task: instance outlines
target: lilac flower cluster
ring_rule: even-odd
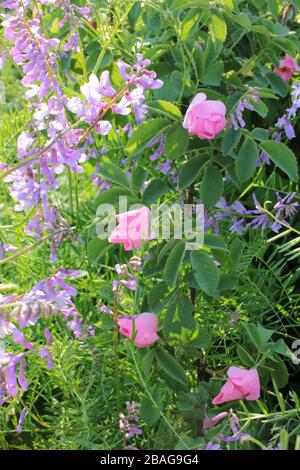
[[[273,219],[263,208],[254,193],[253,198],[255,209],[248,210],[240,201],[236,201],[232,204],[228,205],[224,197],[221,198],[215,207],[222,210],[209,215],[206,209],[204,216],[204,230],[207,231],[213,229],[216,234],[218,234],[220,229],[219,226],[220,222],[226,220],[230,220],[231,224],[230,229],[230,233],[243,233],[251,226],[254,230],[261,229],[263,234],[267,227],[276,233],[282,228],[283,224],[289,224],[287,219],[291,219],[297,211],[299,205],[298,201],[294,201],[296,193],[288,194],[282,198],[279,193],[276,193],[277,201],[272,209],[274,217]]]
[[[285,132],[286,138],[290,140],[296,137],[294,129],[292,123],[292,119],[294,119],[300,107],[300,82],[295,82],[292,86],[291,97],[292,103],[291,105],[277,121],[275,125],[275,128],[270,130],[273,140],[277,141],[281,141],[282,135],[283,130]],[[261,151],[259,155],[258,166],[260,166],[264,161],[267,165],[271,164],[268,156],[265,152]]]
[[[65,97],[58,73],[58,61],[61,54],[58,50],[59,40],[55,38],[49,39],[43,36],[42,9],[29,9],[31,1],[9,0],[3,3],[4,8],[13,10],[10,14],[6,14],[3,22],[5,37],[15,44],[10,53],[13,60],[22,67],[24,75],[22,83],[27,89],[26,98],[31,101],[33,120],[19,136],[17,148],[19,163],[12,169],[0,164],[5,177],[4,181],[10,184],[11,195],[17,202],[15,209],[19,211],[26,211],[35,207],[39,208],[34,218],[24,230],[36,238],[46,231],[50,231],[56,238],[51,245],[51,261],[56,261],[55,250],[65,237],[69,229],[68,224],[48,200],[52,190],[57,190],[59,186],[59,176],[67,166],[72,172],[79,173],[83,170],[81,164],[96,154],[91,145],[95,142],[91,135],[92,130],[102,135],[107,135],[112,129],[111,123],[103,118],[109,110],[116,114],[126,115],[133,112],[138,123],[145,118],[147,107],[145,103],[145,90],[159,88],[164,83],[156,78],[156,72],[147,70],[150,62],[137,53],[137,62],[133,67],[121,60],[117,63],[125,85],[119,93],[111,85],[108,70],[103,71],[99,79],[95,74],[90,75],[88,83],[81,86],[82,99],[78,97]],[[87,15],[90,10],[86,7],[82,8],[72,4],[69,0],[43,0],[43,5],[60,6],[64,14],[59,26],[63,27],[68,21],[72,33],[66,45],[66,51],[77,50],[79,40],[78,29],[81,25],[81,21],[76,15]],[[72,125],[69,123],[67,110],[75,114],[80,119]],[[93,179],[102,190],[107,188],[106,182],[93,175]],[[81,122],[88,123],[89,129],[75,128]],[[32,19],[27,18],[28,11],[36,16]],[[63,226],[65,231],[58,230],[60,235],[56,236],[57,230]]]
[[[0,339],[9,338],[15,345],[23,348],[23,352],[5,352],[1,342],[0,355],[0,405],[19,393],[18,385],[24,392],[29,387],[25,376],[26,362],[26,355],[30,352],[38,352],[41,358],[46,361],[46,365],[49,369],[53,368],[53,359],[51,348],[53,337],[47,326],[44,330],[45,346],[36,345],[32,342],[27,340],[22,330],[35,326],[40,318],[46,319],[55,314],[62,313],[68,329],[73,332],[76,338],[82,338],[88,334],[95,334],[89,324],[84,330],[82,321],[71,298],[77,294],[76,289],[66,283],[64,279],[70,276],[78,276],[81,272],[61,269],[54,275],[39,282],[25,295],[0,296]]]
[[[71,4],[70,0],[62,0],[61,2],[64,13],[64,17],[58,24],[58,29],[62,29],[67,22],[68,22],[71,34],[68,40],[65,45],[65,51],[70,51],[79,52],[79,39],[80,41],[78,29],[82,27],[80,19],[76,16],[75,12],[83,16],[87,17],[90,13],[90,7],[80,7],[74,4]]]
[[[88,83],[81,86],[81,92],[85,99],[83,100],[77,97],[66,100],[66,105],[70,111],[77,115],[82,120],[91,125],[96,121],[94,129],[101,134],[105,135],[109,133],[112,128],[110,122],[99,118],[104,115],[110,108],[114,114],[128,115],[133,111],[136,120],[138,124],[144,120],[148,107],[144,104],[145,96],[145,89],[151,89],[160,88],[164,83],[160,80],[156,80],[156,72],[147,70],[150,60],[144,60],[142,54],[137,54],[137,62],[133,67],[121,60],[117,62],[122,77],[125,82],[125,87],[118,94],[112,86],[110,82],[109,72],[107,70],[103,71],[99,80],[95,74],[91,74]]]
[[[278,120],[275,126],[280,132],[284,130],[286,137],[290,140],[296,137],[296,135],[292,123],[291,124],[292,119],[296,117],[297,112],[300,107],[300,82],[297,82],[292,85],[292,90],[291,94],[292,104],[290,108],[286,109],[285,113]]]
[[[25,375],[26,365],[25,353],[15,354],[10,352],[6,353],[4,349],[0,346],[0,406],[7,402],[10,398],[16,396],[19,392],[19,386],[23,392],[27,391],[28,385]]]
[[[141,259],[137,256],[132,256],[127,264],[116,264],[115,269],[119,277],[119,280],[114,280],[112,283],[113,291],[115,298],[119,301],[121,301],[123,296],[120,290],[121,286],[128,288],[130,290],[134,291],[137,289],[138,281],[136,276],[131,272],[143,269]],[[104,305],[100,307],[100,311],[109,315],[113,316],[114,314],[112,310]],[[130,315],[128,318],[132,318]]]
[[[18,250],[19,249],[15,246],[10,244],[4,244],[4,243],[0,241],[0,260],[4,259],[6,255],[6,253],[13,252],[17,252]]]
[[[127,414],[120,413],[119,428],[123,434],[124,438],[124,442],[127,450],[133,450],[139,450],[128,442],[134,437],[142,435],[143,431],[136,425],[139,423],[139,416],[140,405],[135,403],[126,402]]]
[[[241,432],[241,428],[240,423],[238,417],[235,413],[222,412],[212,418],[206,416],[203,422],[203,429],[204,431],[211,428],[215,426],[222,420],[227,417],[230,417],[229,422],[225,424],[225,427],[228,423],[230,430],[232,434],[230,435],[225,434],[221,433],[216,437],[217,440],[223,442],[233,442],[250,439],[252,437],[248,434]],[[210,441],[203,450],[222,450],[221,444]]]
[[[150,141],[146,146],[150,148],[156,146],[155,150],[154,151],[150,156],[150,160],[152,161],[156,161],[157,160],[164,155],[165,143],[165,139],[163,134],[161,134]],[[165,161],[156,165],[156,169],[160,171],[165,175],[167,175],[171,172],[172,164],[171,160],[167,159]],[[175,170],[172,174],[172,179],[174,183],[174,177],[177,178],[176,172]]]
[[[234,129],[237,130],[240,128],[244,128],[246,124],[243,118],[243,111],[246,109],[253,111],[254,109],[253,102],[256,102],[260,100],[257,90],[253,89],[251,89],[245,95],[238,103],[238,104],[235,110],[231,115],[230,117],[230,121]]]

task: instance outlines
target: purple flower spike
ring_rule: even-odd
[[[24,421],[25,417],[27,413],[26,409],[24,408],[21,413],[18,421],[17,432],[17,433],[21,433],[22,431],[22,425]]]

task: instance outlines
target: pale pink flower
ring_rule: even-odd
[[[279,63],[279,67],[275,68],[274,71],[277,75],[281,77],[285,82],[288,82],[292,77],[294,73],[295,72],[299,72],[300,68],[297,63],[290,55],[286,54],[283,60],[282,58]]]
[[[147,240],[149,236],[150,222],[150,218],[151,214],[149,209],[145,206],[141,207],[141,208],[131,211],[116,215],[116,218],[119,224],[112,232],[108,239],[109,243],[119,243],[123,244],[125,250],[128,251],[133,247],[140,250],[142,240]]]
[[[202,139],[214,139],[218,133],[219,133],[226,127],[226,107],[222,101],[208,100],[204,93],[199,93],[193,99],[186,113],[183,123],[183,127],[187,129],[189,133],[197,136]]]
[[[209,429],[217,425],[219,422],[220,421],[229,415],[229,413],[227,412],[222,412],[213,417],[212,418],[206,415],[203,421],[203,422],[202,426],[203,430]]]
[[[156,342],[159,338],[157,334],[158,325],[158,321],[157,316],[153,313],[145,312],[132,318],[118,318],[118,324],[120,328],[120,333],[130,339],[132,338],[133,334],[133,323],[135,328],[135,335],[134,344],[140,348],[144,348],[150,346]]]
[[[222,388],[219,394],[213,399],[212,403],[216,405],[224,403],[231,401],[243,399],[250,400],[255,400],[259,399],[260,395],[260,381],[257,370],[255,368],[248,370],[234,366],[229,368],[227,374],[229,378]]]

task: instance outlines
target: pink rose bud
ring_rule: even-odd
[[[212,404],[216,405],[224,403],[231,401],[243,399],[250,400],[257,400],[260,396],[260,381],[256,368],[248,370],[234,366],[229,368],[227,374],[229,378],[225,384],[222,388],[219,394],[213,399]]]
[[[186,113],[183,124],[184,128],[188,129],[189,134],[196,135],[202,139],[214,139],[218,133],[220,133],[226,126],[226,107],[222,101],[208,100],[204,93],[199,93],[193,99]]]
[[[132,319],[126,318],[118,318],[118,324],[120,329],[120,333],[130,339],[132,338],[133,332],[133,322],[135,325],[135,335],[134,344],[140,348],[144,348],[150,346],[156,342],[159,338],[157,334],[158,324],[158,320],[156,314],[145,312],[136,316]]]
[[[288,82],[296,71],[299,72],[300,68],[296,62],[290,55],[286,54],[284,58],[285,59],[280,60],[279,65],[279,67],[274,69],[274,72],[279,76],[286,82]]]
[[[131,250],[133,246],[137,249],[140,249],[142,240],[148,240],[149,235],[150,223],[150,218],[151,214],[149,209],[144,206],[142,208],[116,215],[116,218],[119,224],[112,232],[108,239],[109,243],[119,243],[123,244],[125,250],[127,251]]]

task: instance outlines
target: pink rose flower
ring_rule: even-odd
[[[274,69],[274,72],[283,79],[286,83],[291,79],[295,71],[299,72],[300,68],[296,62],[290,55],[286,54],[284,58],[285,59],[280,60],[279,65],[279,67]]]
[[[132,338],[133,330],[133,322],[135,326],[135,335],[134,344],[140,348],[144,348],[150,346],[156,342],[159,338],[157,334],[158,325],[158,321],[157,316],[153,313],[145,312],[141,314],[136,316],[131,319],[127,318],[118,318],[118,324],[120,329],[120,333],[130,339]]]
[[[151,213],[149,209],[144,206],[142,208],[116,215],[116,218],[119,224],[112,232],[108,239],[109,243],[119,243],[123,244],[125,250],[127,251],[131,250],[133,246],[137,249],[140,249],[142,240],[148,240],[149,234]]]
[[[226,127],[226,108],[223,102],[212,100],[207,100],[205,93],[200,93],[195,96],[187,110],[183,123],[184,128],[188,129],[189,134],[196,135],[202,139],[212,139]]]
[[[234,366],[229,368],[227,374],[229,378],[228,380],[222,388],[219,394],[213,399],[212,404],[216,405],[224,403],[231,401],[242,399],[251,400],[257,400],[260,396],[260,381],[256,368],[248,370]]]

